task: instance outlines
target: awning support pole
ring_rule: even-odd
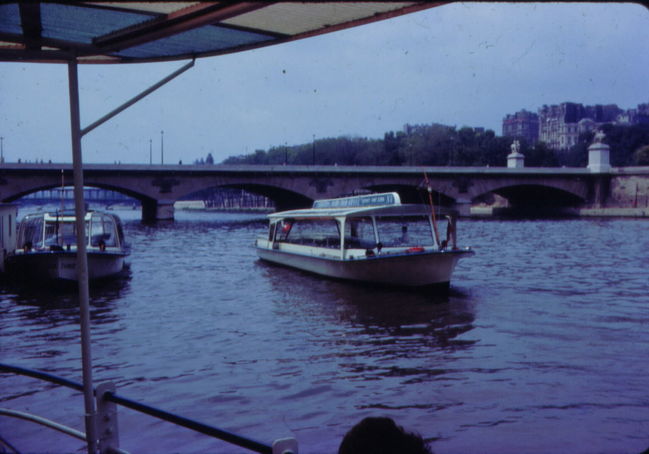
[[[110,112],[90,125],[80,131],[81,136],[83,136],[94,129],[120,113],[146,96],[151,93],[189,69],[194,66],[194,59],[168,76],[158,82]]]
[[[71,133],[76,226],[77,250],[77,272],[80,314],[81,345],[84,402],[85,414],[85,425],[88,454],[96,454],[97,445],[96,416],[92,372],[92,361],[90,335],[90,323],[88,269],[86,242],[84,189],[81,142],[80,115],[78,72],[76,59],[72,59],[68,63]]]
[[[82,130],[80,124],[80,110],[78,72],[78,64],[75,58],[68,60],[68,72],[70,107],[71,135],[73,166],[73,172],[77,249],[77,274],[80,312],[81,347],[86,437],[88,454],[96,454],[98,445],[97,427],[96,422],[97,414],[95,404],[93,384],[90,326],[89,291],[89,279],[85,225],[85,205],[81,139],[84,135],[107,121],[190,68],[194,65],[194,60],[168,76]]]

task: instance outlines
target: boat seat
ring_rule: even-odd
[[[353,239],[346,239],[344,245],[345,249],[372,249],[377,246],[373,241],[357,239],[355,238]]]

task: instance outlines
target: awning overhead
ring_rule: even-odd
[[[0,5],[0,61],[25,61],[62,62],[77,58],[78,63],[113,63],[173,60],[225,54],[276,44],[343,29],[437,6],[443,3],[419,2],[133,2],[30,2],[4,3]]]

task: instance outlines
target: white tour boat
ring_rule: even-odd
[[[256,240],[257,253],[261,259],[330,277],[364,282],[413,287],[426,286],[449,287],[452,273],[459,259],[474,254],[470,248],[458,249],[456,242],[456,215],[451,211],[443,212],[422,204],[402,204],[398,193],[381,193],[315,201],[312,208],[273,213],[269,215],[269,234]],[[438,231],[446,227],[446,239],[440,240]]]
[[[18,248],[8,260],[8,270],[18,276],[35,278],[41,281],[76,281],[77,243],[75,216],[74,211],[59,211],[27,214],[18,225],[17,243]],[[121,220],[115,215],[98,211],[88,211],[85,216],[88,265],[88,279],[100,279],[119,274],[125,266],[125,259],[129,252],[125,242]]]

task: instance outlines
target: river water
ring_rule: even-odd
[[[203,212],[177,212],[175,223],[153,227],[140,224],[138,211],[122,211],[126,233],[132,246],[129,277],[91,291],[94,381],[113,381],[121,395],[268,443],[285,436],[297,437],[301,453],[335,453],[345,431],[366,416],[385,415],[423,436],[437,453],[638,453],[649,447],[649,224],[647,220],[464,220],[459,223],[459,244],[473,246],[477,254],[460,262],[448,296],[376,288],[328,280],[257,261],[252,241],[267,228],[263,215]],[[22,289],[6,283],[0,288],[0,361],[45,371],[81,382],[78,316],[74,295]],[[121,448],[134,453],[164,453],[247,452],[124,408],[119,410]],[[80,393],[24,377],[0,374],[0,407],[33,412],[83,430],[83,401]],[[82,452],[84,444],[21,421],[0,417],[0,434],[24,452]]]

